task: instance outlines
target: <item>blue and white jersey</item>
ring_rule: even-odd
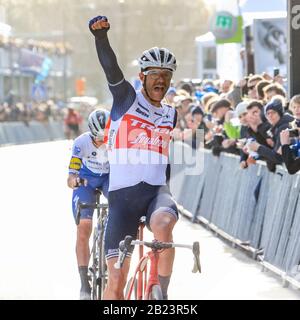
[[[69,169],[69,173],[81,174],[79,175],[84,176],[98,177],[109,173],[109,165],[106,146],[104,142],[100,147],[96,147],[93,142],[92,138],[89,132],[85,132],[74,140],[72,151],[72,156],[70,162]]]

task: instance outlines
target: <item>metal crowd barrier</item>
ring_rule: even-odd
[[[46,123],[43,123],[35,121],[31,121],[28,125],[22,122],[6,122],[0,123],[0,146],[31,143],[38,142],[42,142],[63,139],[65,137],[63,129],[63,124],[60,122],[50,121]]]
[[[252,253],[253,257],[259,259],[263,266],[281,275],[285,282],[292,283],[300,288],[300,201],[299,196],[300,186],[299,175],[290,176],[285,169],[279,166],[276,173],[270,173],[262,161],[244,170],[239,169],[239,157],[223,153],[218,157],[214,156],[207,150],[202,150],[203,171],[198,174],[190,175],[187,169],[193,165],[178,161],[178,154],[190,154],[191,148],[188,144],[176,142],[171,145],[171,154],[170,158],[172,177],[170,183],[172,194],[184,212],[188,214],[194,222],[199,221],[221,236]],[[43,123],[32,121],[28,126],[20,122],[0,123],[0,145],[20,144],[64,139],[63,124],[56,122]]]
[[[253,257],[259,259],[263,266],[275,272],[281,276],[285,283],[292,283],[300,288],[300,201],[299,196],[300,186],[299,175],[292,176],[280,165],[275,173],[270,173],[264,163],[260,161],[244,170],[239,168],[239,157],[223,153],[218,157],[212,155],[210,151],[201,150],[204,155],[204,169],[201,174],[190,176],[185,173],[185,163],[174,165],[172,161],[176,156],[171,157],[171,165],[172,178],[170,183],[171,191],[183,213],[187,214],[193,221],[201,222],[215,232],[233,243],[251,252]],[[186,144],[183,148],[190,148]]]

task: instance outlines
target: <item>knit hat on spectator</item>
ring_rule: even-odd
[[[273,99],[275,100],[271,100],[265,107],[265,108],[264,112],[266,116],[267,112],[267,111],[272,110],[276,112],[282,117],[284,113],[284,108],[281,101],[278,99]]]
[[[237,117],[240,117],[242,114],[247,113],[247,107],[249,103],[245,101],[240,102],[237,106],[236,105],[235,112]]]
[[[197,106],[193,106],[190,110],[190,111],[193,117],[195,114],[201,114],[204,118],[204,111],[200,108],[202,107]]]

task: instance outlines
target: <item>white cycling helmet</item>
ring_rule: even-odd
[[[107,110],[103,109],[96,109],[89,115],[88,120],[88,126],[93,137],[102,139],[104,136],[104,130],[108,120],[110,114]]]
[[[150,49],[145,51],[144,51],[140,59],[139,60],[139,64],[142,70],[144,70],[147,68],[151,67],[164,68],[169,69],[174,72],[175,71],[177,66],[176,63],[176,59],[173,53],[168,50],[169,49],[163,48],[154,47]]]

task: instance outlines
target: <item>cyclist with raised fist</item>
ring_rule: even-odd
[[[114,265],[117,260],[119,243],[127,235],[136,236],[141,216],[146,216],[146,223],[158,241],[172,241],[172,230],[178,218],[177,208],[167,185],[167,171],[170,139],[172,131],[176,124],[177,114],[175,109],[161,102],[162,101],[170,85],[173,73],[176,69],[176,58],[168,49],[155,47],[143,52],[139,60],[140,71],[139,76],[143,88],[139,91],[135,91],[133,87],[124,77],[108,39],[107,33],[110,28],[109,20],[104,16],[98,16],[89,21],[89,28],[95,38],[96,47],[99,60],[107,79],[109,88],[113,97],[113,103],[111,113],[111,121],[108,136],[108,156],[110,164],[109,203],[109,215],[106,229],[105,242],[105,248],[108,267],[108,284],[104,295],[104,299],[124,299],[123,291],[128,273],[131,253],[128,254],[123,267],[119,270],[115,269]],[[159,277],[164,298],[167,299],[167,290],[171,275],[175,252],[172,248],[161,253],[159,263]]]

